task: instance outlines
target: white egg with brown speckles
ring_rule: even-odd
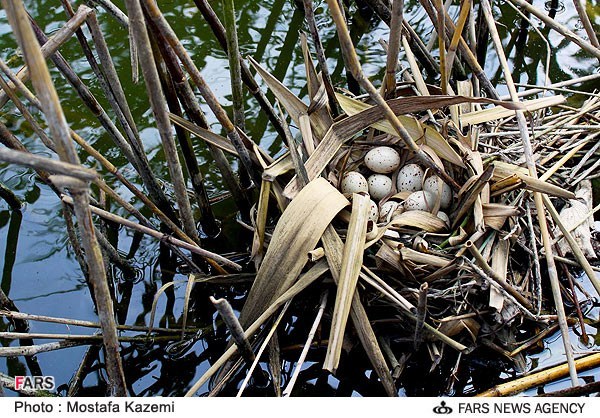
[[[391,193],[392,189],[392,179],[386,175],[380,174],[373,174],[367,178],[369,195],[375,200],[379,200]]]
[[[375,223],[376,223],[379,217],[379,210],[377,204],[372,200],[370,200],[369,218],[367,218]]]
[[[429,211],[432,209],[435,202],[435,197],[432,193],[425,191],[417,191],[410,194],[404,203],[405,208],[407,211],[416,210]]]
[[[355,171],[351,171],[344,174],[342,178],[340,186],[342,193],[346,194],[359,193],[368,193],[369,189],[367,181],[363,175]]]
[[[364,162],[367,168],[376,173],[383,174],[391,173],[399,167],[400,163],[400,155],[392,147],[381,146],[372,149],[365,155]]]
[[[435,175],[434,175],[427,178],[423,183],[423,190],[427,191],[431,193],[435,196],[440,196],[440,208],[445,209],[451,206],[452,198],[452,190],[449,185],[442,181],[442,179]]]
[[[398,192],[413,192],[417,191],[422,190],[422,183],[424,175],[424,171],[423,168],[416,164],[407,164],[399,170],[397,177],[397,186]]]

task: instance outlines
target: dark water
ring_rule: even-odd
[[[0,258],[2,288],[22,312],[79,319],[97,320],[87,286],[69,245],[57,197],[27,169],[1,164],[0,181],[16,192],[27,204],[21,213],[10,211],[4,201],[0,201]],[[203,337],[182,355],[174,355],[175,348],[162,345],[124,345],[123,358],[131,393],[138,395],[182,395],[222,352],[226,344],[225,330],[215,325],[213,309],[205,304],[205,293],[193,307],[192,325],[207,329]],[[303,13],[289,0],[237,1],[241,52],[252,56],[302,98],[305,93],[304,67],[297,31],[304,30]],[[137,238],[122,228],[118,233],[118,249],[125,254],[133,252],[132,260],[139,273],[136,278],[123,278],[118,269],[114,271],[119,305],[129,307],[120,311],[122,323],[148,325],[152,300],[157,289],[168,280],[183,281],[188,277],[159,260],[159,245],[154,239],[143,238],[138,250],[130,251]],[[164,1],[159,4],[222,104],[229,107],[231,101],[227,60],[192,0]],[[153,169],[163,178],[168,178],[158,134],[153,125],[143,83],[132,83],[126,30],[100,10],[99,16]],[[296,387],[297,393],[308,395],[383,395],[373,372],[359,365],[365,363],[359,348],[350,354],[359,360],[351,367],[343,363],[337,377],[322,377],[319,364],[311,361],[322,357],[322,350],[312,350]],[[520,32],[521,19],[509,6],[503,6],[498,25],[509,55],[515,81],[530,84],[543,83],[546,70],[546,45],[531,27]],[[97,121],[82,105],[78,97],[51,66],[70,126],[118,165],[123,166],[125,162]],[[537,28],[548,37],[552,54],[548,72],[553,83],[597,71],[597,62],[536,22]],[[382,75],[386,56],[377,40],[388,37],[388,28],[364,12],[362,17],[353,4],[354,28],[361,35],[358,48],[365,71],[370,75]],[[87,346],[37,355],[42,374],[55,376],[58,386],[69,383],[87,351]],[[510,367],[482,353],[469,367],[470,372],[454,390],[459,394],[468,394],[488,386],[490,373],[498,378],[510,377],[514,372]],[[408,395],[440,395],[446,390],[436,382],[454,365],[451,358],[423,380],[423,370],[410,366],[402,377],[400,394]],[[253,139],[275,156],[282,144],[254,102],[248,98],[246,109],[248,132]],[[317,17],[335,84],[345,88],[344,74],[338,60],[337,43],[325,2],[317,1]],[[225,227],[221,236],[213,245],[216,250],[246,252],[230,201],[226,200],[214,206]],[[63,24],[65,16],[58,0],[28,0],[26,7],[49,36]],[[0,111],[0,117],[32,152],[50,155],[16,110],[8,105]],[[156,322],[162,325],[175,325],[181,321],[185,283],[179,283],[174,290],[162,296],[158,305]],[[103,95],[74,38],[60,51],[99,98]],[[562,343],[557,335],[547,339],[544,346],[528,359],[528,370],[562,362]],[[294,343],[305,338],[310,324],[298,324],[288,319],[289,337],[281,342],[288,377],[299,352]],[[89,371],[79,395],[104,394],[106,377],[101,366],[102,358],[92,350]],[[4,13],[0,10],[0,56],[16,70],[22,65]],[[197,153],[211,196],[216,197],[223,189],[219,175],[200,144],[196,143]],[[431,30],[430,21],[415,1],[406,1],[407,17],[427,43]],[[237,309],[242,305],[245,286],[221,285],[198,291],[228,298]],[[584,37],[571,2],[564,2],[555,18]],[[88,333],[92,330],[31,321],[31,332],[60,333]],[[31,373],[23,358],[0,358],[0,372],[12,375]],[[495,53],[490,50],[486,62],[486,72],[496,81],[501,82]],[[588,10],[596,25],[600,25],[599,3],[591,1]],[[319,302],[319,295],[307,296],[303,308],[312,313]],[[273,393],[256,385],[247,394],[263,395]],[[214,130],[219,132],[220,128],[208,108],[203,106]],[[600,346],[598,329],[590,327],[590,333]],[[130,197],[128,191],[112,182],[122,195]],[[588,314],[590,318],[598,318],[598,308]],[[8,323],[1,319],[0,330],[7,330]],[[220,15],[220,1],[211,3]],[[536,6],[543,8],[544,2],[535,1]],[[121,209],[114,208],[115,213],[125,215]],[[576,350],[591,349],[580,345]],[[593,84],[582,89],[593,90]]]

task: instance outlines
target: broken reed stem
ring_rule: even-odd
[[[398,59],[402,35],[404,0],[393,0],[392,9],[392,14],[390,24],[390,32],[388,46],[388,51],[386,61],[386,71],[382,88],[382,95],[387,99],[395,98],[396,94],[396,70],[398,66]]]
[[[256,99],[263,111],[265,111],[269,119],[280,136],[284,136],[282,121],[277,115],[274,108],[260,88],[243,57],[239,54],[238,58],[240,62],[242,80],[250,92]],[[210,5],[207,0],[194,0],[195,5],[200,11],[224,51],[228,53],[225,28]]]
[[[562,221],[559,214],[550,200],[547,195],[542,195],[543,201],[548,211],[556,224],[559,228],[572,250],[575,257],[579,264],[586,274],[599,296],[600,294],[600,282],[586,257],[572,235],[567,229]]]
[[[395,114],[364,73],[361,66],[344,19],[341,12],[340,7],[336,0],[327,0],[331,14],[334,20],[337,30],[343,57],[347,67],[359,84],[363,87],[378,106],[380,106],[386,119],[388,120],[398,135],[410,150],[414,152],[417,158],[427,167],[431,169],[450,186],[457,191],[461,187],[441,168],[417,145]]]
[[[278,344],[277,335],[275,333],[288,308],[292,301],[291,298],[284,306],[272,325],[270,330],[260,347],[251,366],[248,371],[236,395],[236,397],[241,397],[249,382],[255,370],[258,365],[264,351],[269,345],[274,343]],[[265,375],[259,370],[257,377],[262,380],[260,384],[265,384]],[[279,362],[277,362],[277,366],[279,367]]]
[[[414,350],[418,351],[419,348],[422,341],[422,333],[426,318],[427,314],[427,305],[428,283],[426,282],[421,284],[419,288],[418,301],[416,315],[417,319],[415,327],[414,340]]]
[[[92,181],[98,178],[98,174],[93,170],[84,167],[79,164],[73,164],[55,160],[48,158],[35,155],[28,152],[18,151],[6,148],[0,149],[0,161],[21,165],[33,168],[37,170],[43,170],[48,172],[70,176],[85,181]]]
[[[532,305],[528,299],[527,299],[512,286],[503,279],[486,261],[473,242],[469,240],[464,245],[475,259],[477,264],[481,267],[488,276],[494,280],[494,282],[500,286],[523,306],[530,310],[532,309]]]
[[[181,67],[175,54],[172,49],[163,36],[156,28],[152,20],[149,21],[153,29],[153,33],[156,37],[158,46],[181,103],[189,119],[197,125],[205,129],[210,129],[208,123],[189,82]],[[250,205],[235,174],[228,161],[223,151],[209,143],[205,143],[220,173],[224,183],[227,188],[232,195],[233,199],[243,216],[247,216]]]
[[[210,300],[217,310],[222,318],[230,333],[232,339],[238,348],[242,357],[250,367],[255,360],[255,356],[247,337],[244,335],[244,331],[238,319],[235,315],[231,306],[227,300],[223,298],[217,299],[210,295]]]
[[[169,244],[191,251],[191,252],[213,260],[238,271],[242,269],[240,265],[231,261],[228,259],[219,255],[203,249],[198,246],[172,237],[170,235],[164,234],[154,229],[136,223],[96,207],[92,206],[91,209],[92,213],[110,221],[120,224],[124,226],[138,231],[162,241],[165,241]],[[60,198],[66,203],[73,205],[73,200],[68,196],[64,195]]]
[[[545,212],[545,207],[541,193],[535,191],[533,195],[547,263],[547,269],[550,280],[551,286],[567,360],[572,386],[578,386],[577,372],[575,366],[572,347],[570,341],[567,320],[561,293],[559,281],[553,254],[551,242]],[[506,82],[513,102],[519,102],[516,90],[499,35],[497,30],[489,0],[481,0],[481,7],[491,35],[493,43],[503,70]],[[538,177],[526,120],[522,110],[515,110],[516,117],[523,144],[523,149],[529,174],[534,180]]]
[[[162,13],[154,0],[141,0],[146,8],[150,19],[152,20],[174,51],[196,85],[202,96],[225,130],[228,136],[239,155],[241,163],[256,185],[261,184],[261,175],[253,164],[248,150],[244,144],[240,135],[205,80]]]
[[[175,125],[175,131],[187,171],[191,181],[195,197],[200,210],[200,223],[204,232],[210,237],[214,237],[219,234],[220,229],[211,207],[207,191],[204,185],[204,179],[199,167],[191,139],[188,133],[180,125]],[[151,38],[152,42],[154,57],[159,76],[168,107],[171,113],[176,115],[182,117],[181,109],[173,81],[168,73],[165,63],[158,49],[156,38]]]
[[[94,11],[86,6],[81,6],[74,17],[65,23],[41,48],[43,58],[46,59],[57,51],[60,46],[70,39],[75,32],[83,23],[89,14],[90,14]],[[17,76],[21,81],[25,82],[29,80],[30,76],[30,70],[26,64],[25,66],[18,71]],[[0,108],[4,107],[8,101],[8,96],[4,91],[0,91]],[[10,87],[14,89],[14,85]]]
[[[171,124],[169,119],[166,101],[161,88],[159,77],[151,47],[143,12],[139,0],[127,0],[126,4],[130,21],[130,25],[133,30],[134,37],[133,41],[137,46],[142,71],[155,120],[161,140],[168,168],[184,230],[194,241],[199,242],[199,238],[192,212],[191,206],[187,192],[186,184],[171,130]]]
[[[560,34],[568,40],[574,43],[584,50],[599,59],[600,59],[600,48],[591,44],[578,36],[573,32],[556,21],[524,0],[508,0],[511,2],[521,7],[526,13],[530,13],[543,22],[547,26]]]
[[[0,347],[0,357],[34,356],[38,354],[82,345],[86,345],[86,341],[58,341],[60,342],[55,342],[37,345],[25,346]]]
[[[82,183],[81,188],[71,190],[82,241],[89,269],[89,278],[93,288],[100,321],[102,325],[103,339],[106,357],[106,364],[112,395],[123,396],[127,394],[124,374],[121,362],[112,301],[106,278],[101,252],[94,232],[89,200],[89,188],[86,183]],[[46,63],[22,2],[2,0],[3,5],[20,46],[23,52],[25,60],[30,71],[33,84],[43,106],[46,118],[59,155],[62,160],[75,165],[81,165],[74,146],[69,138],[69,129],[57,94],[51,79]]]
[[[8,318],[52,323],[90,328],[100,328],[101,324],[91,321],[63,318],[40,315],[29,314],[13,311],[0,310],[0,315]],[[154,332],[173,333],[179,333],[184,332],[189,333],[193,333],[197,332],[197,329],[186,328],[185,330],[181,328],[166,328],[154,327],[150,330]],[[125,325],[117,324],[117,329],[125,331],[147,332],[151,329],[145,326],[131,325]]]
[[[317,58],[320,68],[325,89],[328,97],[330,109],[332,116],[335,117],[340,113],[338,108],[332,81],[330,75],[324,50],[318,31],[314,13],[312,0],[303,0],[303,4],[305,13],[305,18],[309,28],[317,56]],[[279,119],[282,121],[282,128],[283,126],[283,119]]]
[[[5,200],[12,210],[21,210],[23,204],[17,196],[9,189],[2,183],[0,181],[0,198]]]

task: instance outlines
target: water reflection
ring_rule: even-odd
[[[93,320],[97,320],[86,283],[67,242],[61,207],[55,195],[26,169],[0,166],[0,180],[15,190],[28,203],[22,214],[8,211],[0,200],[0,252],[3,256],[2,287],[23,312]],[[123,344],[123,357],[130,393],[142,396],[182,395],[227,347],[228,335],[208,300],[208,295],[227,298],[239,310],[248,286],[248,280],[224,285],[196,285],[191,300],[189,325],[203,331],[178,343],[142,344]],[[252,56],[299,96],[306,95],[303,57],[299,45],[298,31],[306,29],[302,10],[288,0],[257,0],[238,5],[240,45],[243,54]],[[136,268],[137,276],[128,275],[112,267],[118,322],[148,326],[154,296],[161,285],[188,279],[181,271],[182,260],[162,244],[121,229],[112,228],[112,240]],[[596,61],[536,21],[532,22],[550,43],[552,54],[549,68],[545,68],[546,45],[537,32],[511,8],[503,6],[497,22],[516,81],[533,84],[543,82],[547,70],[553,83],[595,71]],[[464,358],[463,366],[455,371],[456,355],[447,353],[434,370],[424,369],[421,352],[405,359],[405,371],[398,382],[402,394],[411,396],[452,394],[468,395],[516,373],[510,365],[483,349]],[[41,366],[16,358],[0,358],[0,370],[12,375],[41,373],[55,375],[63,394],[101,396],[107,391],[102,354],[96,345],[46,353],[38,356]],[[324,336],[319,336],[306,361],[294,394],[317,396],[379,396],[384,394],[360,346],[353,346],[345,355],[336,378],[322,371],[320,363],[325,351]],[[176,30],[219,99],[228,110],[231,103],[227,59],[192,0],[160,3]],[[100,22],[108,41],[153,170],[162,178],[169,179],[158,134],[153,125],[143,83],[132,83],[126,29],[100,11]],[[351,32],[368,76],[382,75],[386,55],[377,40],[387,39],[388,30],[362,1],[351,5]],[[70,125],[119,167],[126,164],[119,151],[56,69],[51,69]],[[308,293],[285,317],[280,338],[283,386],[288,382],[310,324],[299,319],[303,312],[313,312],[320,295]],[[316,15],[335,86],[356,89],[343,71],[335,32],[324,1],[315,1]],[[237,225],[232,202],[227,200],[214,205],[218,217],[223,221],[224,233],[210,245],[216,252],[247,252],[248,239],[239,239],[243,230]],[[247,94],[246,111],[250,136],[275,156],[280,150],[281,142],[252,98]],[[156,326],[182,326],[185,285],[170,286],[158,302]],[[25,5],[49,36],[64,23],[64,13],[55,0],[28,0]],[[0,117],[34,153],[47,153],[17,112],[7,106]],[[67,60],[98,97],[103,95],[74,38],[62,50]],[[195,150],[211,196],[215,196],[225,188],[202,143],[193,137]],[[0,11],[0,56],[16,70],[21,64],[4,12]],[[427,44],[432,33],[429,19],[416,0],[406,1],[406,17]],[[536,356],[530,357],[528,368],[543,367],[560,356],[559,345],[549,338]],[[560,21],[572,28],[576,16],[572,4],[553,1],[547,5]],[[54,324],[31,322],[32,332],[91,332]],[[490,48],[485,67],[495,83],[503,83],[494,52]],[[394,351],[405,352],[407,341],[395,340],[393,326],[378,331],[389,334]],[[234,395],[245,374],[238,372],[220,394]],[[272,386],[248,388],[246,395],[273,395]],[[213,130],[222,131],[206,105],[202,104]],[[135,184],[140,184],[130,166],[122,170]],[[600,25],[600,15],[597,8],[590,10],[591,20]],[[111,178],[107,179],[123,196],[131,196]],[[591,326],[590,333],[599,345],[597,328]],[[10,324],[2,318],[0,330],[12,329]],[[452,5],[448,13],[455,19],[459,8]],[[221,15],[221,2],[212,2],[217,14]],[[208,384],[199,391],[205,395],[213,388]],[[453,374],[453,385],[443,377]],[[120,208],[112,208],[117,214],[125,215]],[[535,6],[544,7],[543,1],[534,1]],[[140,202],[133,203],[147,214]],[[2,340],[2,345],[17,344]],[[580,28],[577,35],[586,36]]]

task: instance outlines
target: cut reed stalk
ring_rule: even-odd
[[[272,316],[282,305],[302,291],[324,274],[328,269],[326,262],[323,260],[316,264],[307,272],[299,277],[299,279],[286,291],[273,302],[270,305],[244,332],[245,337],[248,338],[254,334],[266,320]],[[214,362],[211,366],[194,384],[185,395],[187,397],[193,396],[220,368],[228,362],[237,351],[237,345],[232,345],[221,356],[218,360]]]
[[[69,40],[78,28],[82,25],[85,20],[93,11],[92,9],[86,6],[81,6],[78,10],[75,16],[65,23],[41,48],[43,58],[46,59],[57,51],[63,44]],[[24,82],[28,81],[30,77],[30,69],[26,66],[17,72],[17,77]],[[8,97],[4,91],[0,91],[0,109],[8,102]],[[15,88],[15,86],[11,84],[11,88]]]
[[[508,0],[511,2],[521,7],[524,11],[533,15],[542,21],[550,28],[562,35],[566,39],[574,43],[587,52],[599,59],[600,59],[600,48],[586,41],[567,28],[557,22],[546,14],[524,0]]]
[[[489,397],[512,396],[531,388],[549,383],[565,377],[569,375],[571,366],[565,363],[515,380],[498,385],[482,393],[475,396],[480,397]],[[600,365],[600,353],[596,353],[577,359],[574,363],[576,368],[579,372],[591,369]]]
[[[103,261],[94,231],[89,202],[89,190],[86,183],[79,189],[72,189],[75,212],[79,223],[79,227],[89,269],[89,275],[94,291],[99,318],[102,327],[107,367],[112,394],[118,396],[126,396],[125,378],[121,362],[112,302],[106,279]],[[3,5],[20,46],[31,74],[33,84],[40,97],[57,151],[61,159],[75,165],[80,164],[75,148],[69,138],[69,130],[55,89],[53,84],[41,50],[29,21],[24,7],[21,1],[12,1],[2,0]]]
[[[169,119],[166,101],[162,90],[151,47],[147,27],[139,0],[127,0],[126,4],[131,27],[133,28],[134,40],[138,49],[138,54],[152,109],[163,147],[170,175],[172,181],[184,231],[194,242],[199,242],[199,238],[192,212],[185,181],[171,130],[171,124]]]
[[[231,306],[227,300],[222,298],[218,299],[218,300],[211,296],[210,295],[210,300],[219,313],[230,333],[232,339],[238,348],[242,357],[250,368],[255,359],[254,353],[248,339],[244,334],[243,328],[235,315]]]
[[[402,34],[403,11],[404,7],[404,0],[394,0],[392,4],[392,14],[390,24],[390,31],[386,64],[386,71],[383,83],[382,84],[382,94],[386,99],[390,99],[396,97],[396,70],[398,66],[398,59]]]
[[[552,250],[545,212],[545,208],[541,193],[535,191],[533,195],[547,263],[547,269],[551,284],[552,292],[557,311],[560,328],[568,364],[572,385],[577,387],[578,383],[576,368],[574,364],[573,351],[570,342],[567,320],[562,298],[558,276]],[[511,72],[504,54],[502,44],[498,33],[489,0],[481,0],[482,10],[501,64],[510,94],[512,102],[518,102],[518,99]],[[523,150],[529,174],[533,179],[537,181],[537,171],[534,159],[526,120],[522,110],[516,110],[515,113],[523,145]]]
[[[203,249],[197,246],[197,244],[193,244],[177,239],[145,226],[141,225],[119,216],[92,206],[91,211],[95,214],[103,218],[108,220],[138,231],[162,241],[165,241],[170,244],[190,251],[194,253],[223,264],[238,271],[242,269],[240,265],[231,261],[228,259],[219,255]],[[69,204],[73,204],[73,200],[69,196],[63,195],[62,200]]]
[[[250,177],[257,185],[261,183],[261,175],[253,164],[248,150],[244,144],[240,135],[205,80],[167,21],[154,0],[142,0],[150,18],[154,23],[159,31],[167,41],[174,51],[190,75],[194,83],[199,89],[201,94],[227,133],[227,135],[238,153],[241,162]]]
[[[320,68],[325,89],[328,97],[330,109],[333,117],[337,116],[339,112],[332,81],[329,71],[325,54],[318,30],[314,13],[312,0],[303,0],[303,4],[305,13],[305,18],[309,28],[316,52],[318,61]]]

